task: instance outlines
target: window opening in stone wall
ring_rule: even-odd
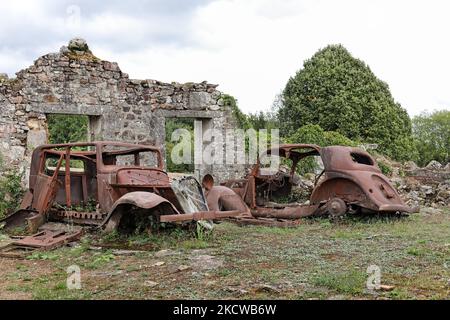
[[[47,118],[49,137],[49,143],[54,144],[65,143],[88,142],[88,134],[89,120],[88,116],[84,115],[76,115],[54,114],[48,114]]]
[[[60,143],[67,143],[84,142],[88,141],[88,129],[89,121],[88,116],[82,115],[75,115],[53,114],[48,114],[47,118],[49,134],[49,142],[53,144]]]
[[[165,125],[165,155],[166,167],[168,172],[187,173],[194,173],[195,168],[194,161],[194,118],[166,118]],[[178,129],[183,129],[187,130],[190,134],[190,141],[186,142],[190,144],[190,155],[188,154],[190,161],[186,161],[187,163],[182,163],[180,164],[173,160],[171,156],[173,150],[176,145],[180,143],[182,138],[177,141],[172,141],[172,133]],[[182,157],[184,153],[180,152],[180,156]]]

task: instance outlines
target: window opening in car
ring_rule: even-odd
[[[358,153],[353,153],[355,152],[351,153],[352,160],[357,163],[367,165],[372,165],[374,164],[371,158],[366,155]]]

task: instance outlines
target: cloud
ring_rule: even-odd
[[[315,51],[331,43],[341,43],[356,57],[365,61],[379,78],[388,83],[396,100],[413,115],[424,109],[443,108],[450,109],[450,92],[447,87],[450,64],[450,44],[446,40],[450,22],[446,17],[450,4],[446,1],[417,1],[307,0],[303,1],[289,0],[221,0],[211,1],[177,0],[161,1],[91,1],[50,0],[1,2],[2,19],[0,23],[0,72],[13,73],[31,64],[34,59],[43,54],[56,51],[72,37],[81,36],[87,40],[94,53],[101,58],[118,62],[124,72],[135,78],[151,78],[166,81],[208,81],[220,84],[220,89],[235,96],[244,111],[268,110],[274,98],[282,89],[288,80]]]

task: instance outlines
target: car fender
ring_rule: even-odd
[[[160,206],[164,206],[168,210],[167,214],[180,214],[176,208],[171,202],[164,198],[154,193],[148,192],[138,191],[130,192],[124,195],[116,201],[113,205],[111,209],[101,226],[101,227],[105,227],[105,231],[111,231],[117,227],[124,212],[122,209],[130,206],[134,206],[140,208],[149,210]]]
[[[251,216],[250,210],[241,197],[237,194],[231,189],[227,187],[223,186],[212,186],[206,193],[206,197],[209,209],[212,211],[231,211],[236,210],[242,212],[241,216]]]
[[[405,205],[396,191],[389,182],[383,175],[372,172],[364,172],[358,171],[358,176],[356,177],[350,174],[339,172],[327,172],[325,180],[320,183],[314,190],[311,196],[311,203],[316,204],[330,199],[336,197],[340,198],[349,203],[354,203],[365,208],[377,211],[399,211],[410,212],[412,209]]]

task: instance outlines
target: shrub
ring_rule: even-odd
[[[384,175],[388,176],[392,175],[393,169],[386,163],[382,161],[379,161],[377,162],[378,166]]]
[[[435,111],[432,113],[423,113],[420,115],[413,118],[413,133],[417,150],[418,150],[418,164],[422,166],[428,164],[431,160],[435,160],[445,164],[445,163],[450,162],[450,111],[443,110],[439,111]]]
[[[10,170],[3,173],[0,179],[0,218],[5,216],[11,213],[16,210],[19,206],[23,196],[24,191],[22,186],[22,182],[23,174],[19,173],[15,170]]]
[[[317,124],[326,131],[335,131],[352,140],[378,144],[380,152],[396,160],[409,160],[415,153],[415,147],[412,139],[411,126],[411,121],[407,113],[393,98],[387,84],[377,78],[366,64],[362,61],[353,57],[342,45],[332,45],[320,50],[310,59],[304,62],[303,68],[290,78],[282,94],[283,105],[278,109],[279,122],[283,124],[281,135],[291,136],[297,129],[308,124]]]

